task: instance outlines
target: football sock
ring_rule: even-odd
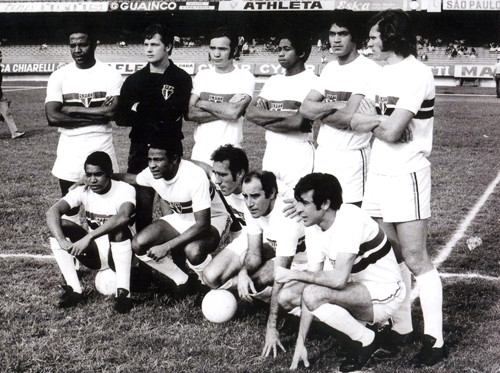
[[[58,242],[54,237],[50,237],[50,246],[55,258],[58,265],[62,273],[67,285],[72,287],[73,291],[81,294],[82,290],[75,266],[75,261],[73,256],[66,251],[61,248]]]
[[[129,291],[128,297],[130,297],[130,280],[131,268],[132,256],[131,241],[129,240],[119,242],[110,242],[111,250],[116,270],[117,288],[122,288]]]
[[[409,333],[413,331],[411,312],[411,290],[412,286],[411,277],[411,273],[410,271],[404,262],[399,264],[399,265],[403,281],[405,285],[406,289],[406,294],[404,299],[399,309],[395,313],[392,317],[393,323],[392,329],[399,334],[404,335]]]
[[[202,274],[204,270],[212,260],[212,255],[208,254],[206,259],[201,263],[197,265],[192,265],[188,259],[186,259],[186,263],[188,266],[190,268],[197,274],[202,284],[204,284],[203,278]]]
[[[76,224],[81,225],[80,218],[80,214],[76,214],[71,216],[65,215],[62,216],[62,219],[65,219],[74,222]]]
[[[444,343],[442,331],[443,316],[442,313],[443,298],[442,291],[442,284],[437,270],[435,268],[432,270],[416,277],[416,279],[419,289],[420,300],[424,321],[424,334],[429,335],[437,339],[433,347],[437,348],[442,347]]]
[[[139,259],[149,266],[173,280],[176,284],[178,286],[186,283],[188,279],[188,275],[179,268],[173,261],[170,257],[163,257],[160,261],[156,262],[146,255],[140,256],[136,255]]]
[[[372,343],[375,337],[375,333],[363,325],[357,320],[346,310],[338,305],[328,304],[323,304],[311,313],[320,320],[334,329],[343,333],[353,340],[361,342],[363,347],[367,346]]]

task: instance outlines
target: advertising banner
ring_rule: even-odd
[[[271,0],[221,0],[219,3],[219,10],[222,11],[285,11],[308,10],[310,11],[335,10],[336,0],[324,0],[320,1],[306,0],[277,1]]]
[[[109,3],[109,11],[137,11],[141,12],[158,11],[193,10],[217,10],[217,2],[213,1],[199,1],[195,0],[191,1],[175,1],[113,1]]]
[[[53,2],[49,1],[43,2],[6,2],[2,1],[0,4],[0,13],[26,13],[49,12],[108,12],[108,1],[76,2]]]
[[[356,11],[379,11],[387,9],[393,9],[397,8],[402,9],[408,8],[407,4],[409,0],[322,0],[318,1],[310,0],[294,0],[286,1],[264,0],[220,0],[219,5],[219,10],[224,11],[276,11],[315,10],[319,11],[323,10],[346,9]]]
[[[457,78],[492,78],[494,69],[494,65],[455,65],[454,76]]]
[[[443,10],[462,10],[466,11],[475,10],[482,11],[480,10],[489,11],[496,11],[500,10],[500,0],[443,0]]]

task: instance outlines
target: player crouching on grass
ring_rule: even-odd
[[[279,304],[278,297],[283,285],[274,281],[274,269],[279,266],[290,268],[297,252],[304,251],[304,228],[301,223],[286,217],[282,211],[285,205],[284,201],[278,195],[278,189],[276,177],[272,172],[266,171],[257,172],[253,170],[242,179],[242,193],[246,205],[245,218],[246,226],[243,233],[233,241],[217,255],[203,273],[205,281],[211,288],[237,289],[241,299],[250,302],[255,298],[271,303],[266,330],[266,338],[262,356],[268,356],[272,353],[276,358],[278,347],[285,350],[280,341],[277,326]]]
[[[113,172],[111,159],[107,153],[98,151],[89,155],[84,164],[86,185],[79,186],[72,190],[49,209],[46,215],[47,224],[52,235],[50,239],[50,246],[66,282],[62,287],[65,291],[59,304],[59,308],[69,308],[75,306],[83,300],[82,289],[75,266],[75,258],[90,269],[99,270],[110,268],[116,272],[117,285],[114,308],[118,313],[128,313],[132,307],[130,296],[130,278],[132,257],[130,223],[135,211],[135,189],[126,183],[110,180]],[[75,223],[61,217],[72,209],[79,206],[84,206],[88,231]]]
[[[296,369],[301,359],[309,367],[305,343],[305,339],[314,316],[331,327],[347,335],[352,341],[354,348],[340,367],[340,372],[350,372],[361,369],[379,347],[379,339],[374,332],[365,326],[366,323],[372,324],[389,319],[400,306],[406,294],[406,290],[394,252],[383,230],[368,214],[355,205],[343,203],[340,182],[330,174],[313,173],[303,177],[295,187],[295,198],[298,202],[299,214],[306,229],[307,256],[309,265],[318,265],[324,270],[317,272],[289,270],[281,267],[276,267],[275,280],[282,284],[297,281],[308,284],[298,296],[302,299],[300,327],[291,369]],[[324,266],[332,265],[327,271]]]
[[[148,167],[138,174],[123,173],[115,174],[112,178],[124,181],[134,186],[152,187],[162,200],[164,216],[153,222],[133,237],[132,244],[133,251],[143,263],[159,272],[175,283],[174,291],[179,297],[196,292],[199,284],[198,278],[188,275],[193,270],[201,279],[201,274],[212,258],[210,254],[217,248],[220,240],[229,225],[229,216],[214,186],[210,182],[204,170],[191,162],[183,159],[183,147],[180,139],[164,138],[160,136],[150,144],[148,154]],[[168,257],[169,252],[172,258]]]

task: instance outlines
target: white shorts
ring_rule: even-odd
[[[209,143],[207,144],[203,143],[195,142],[191,154],[191,160],[200,161],[205,163],[212,167],[214,162],[210,159],[212,154],[219,146],[226,144],[219,144]],[[236,147],[241,148],[241,144],[232,144]]]
[[[431,215],[430,206],[431,184],[431,171],[429,166],[419,171],[409,174],[398,176],[388,176],[371,173],[368,176],[368,180],[365,195],[363,200],[362,207],[370,216],[378,218],[383,218],[383,221],[388,223],[405,222],[424,219],[428,219]]]
[[[314,147],[312,143],[306,142],[298,143],[268,144],[266,148],[262,163],[262,169],[273,172],[278,180],[278,191],[280,195],[286,198],[293,198],[293,189],[301,177],[311,173],[313,169],[315,152]]]
[[[84,175],[84,164],[87,156],[96,151],[102,151],[107,153],[111,157],[113,168],[113,172],[118,173],[119,169],[113,145],[112,137],[112,133],[89,133],[76,136],[68,136],[61,133],[57,150],[57,157],[51,173],[59,179],[76,182],[80,180]]]
[[[180,234],[184,233],[187,229],[193,226],[194,222],[187,219],[183,219],[177,212],[172,214],[166,215],[160,218],[169,224]],[[216,228],[219,233],[220,237],[222,237],[226,230],[229,229],[230,224],[230,220],[229,215],[219,215],[221,216],[211,217],[211,225]]]
[[[365,190],[365,186],[367,178],[368,166],[371,153],[371,148],[355,150],[337,151],[333,152],[321,146],[316,149],[314,169],[314,172],[328,173],[335,176],[339,181],[342,187],[342,194],[344,203],[352,203],[362,201]]]
[[[406,293],[406,289],[403,282],[385,283],[367,281],[362,283],[368,290],[372,299],[374,318],[373,323],[385,321],[392,317],[404,300]]]

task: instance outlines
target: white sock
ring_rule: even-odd
[[[129,240],[119,242],[110,242],[111,250],[115,266],[117,283],[117,289],[122,288],[129,291],[128,297],[130,297],[130,280],[131,268],[132,254],[131,241]]]
[[[202,284],[205,284],[203,280],[203,278],[202,274],[204,270],[212,260],[212,256],[208,253],[207,257],[204,262],[201,263],[197,265],[192,265],[188,259],[186,259],[186,263],[188,266],[190,268],[197,274]]]
[[[71,221],[81,226],[80,218],[80,214],[78,212],[78,214],[70,216],[66,215],[63,215],[61,218],[66,220]]]
[[[54,237],[50,237],[50,246],[51,248],[57,263],[62,273],[67,285],[72,287],[73,291],[81,294],[82,290],[75,266],[74,256],[73,256],[66,251],[61,248],[58,242]]]
[[[333,328],[345,334],[353,340],[361,342],[363,347],[367,346],[372,343],[375,337],[375,333],[361,324],[346,310],[338,305],[328,304],[323,304],[311,313],[320,320]]]
[[[419,292],[424,321],[424,333],[437,339],[434,347],[442,347],[444,343],[442,331],[443,316],[442,313],[443,298],[442,291],[442,284],[437,270],[434,267],[434,269],[415,278],[419,286]]]
[[[173,280],[177,286],[181,285],[187,282],[188,278],[189,278],[187,274],[180,269],[168,256],[163,258],[157,262],[153,260],[145,255],[141,256],[137,256],[139,259],[149,266]]]
[[[404,262],[399,264],[400,269],[403,281],[405,285],[406,289],[406,294],[404,299],[400,307],[394,314],[392,317],[393,323],[392,329],[398,333],[402,335],[408,334],[413,331],[411,312],[411,288],[412,284],[411,279],[411,273]]]

